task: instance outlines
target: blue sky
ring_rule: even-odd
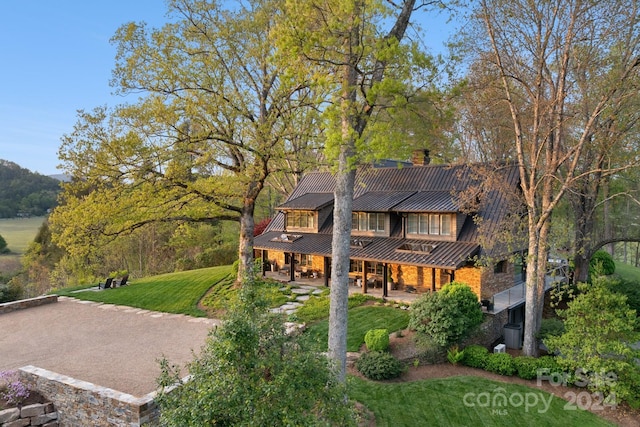
[[[166,6],[163,0],[2,0],[0,15],[0,83],[0,159],[12,161],[24,168],[46,175],[59,173],[57,153],[62,136],[71,132],[76,121],[76,111],[80,109],[90,110],[101,105],[113,106],[123,101],[113,95],[109,82],[114,62],[115,48],[108,42],[119,26],[130,21],[144,21],[152,27],[160,27],[165,21]],[[426,17],[421,13],[422,25],[430,36],[423,41],[428,47],[438,50],[453,27],[446,24],[443,16]]]

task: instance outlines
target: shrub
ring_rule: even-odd
[[[564,323],[561,319],[555,318],[542,319],[539,331],[536,336],[539,339],[544,341],[547,338],[551,336],[557,336],[561,335],[564,331]]]
[[[18,406],[29,397],[30,393],[28,388],[21,380],[17,371],[13,370],[7,371],[0,371],[0,399],[4,400],[9,404]]]
[[[490,353],[486,361],[485,368],[487,371],[506,376],[511,376],[515,373],[516,369],[514,365],[513,358],[509,353]]]
[[[560,354],[556,359],[559,365],[567,372],[575,372],[579,369],[588,372],[615,372],[619,379],[613,383],[609,381],[592,381],[587,385],[590,391],[602,393],[605,399],[613,393],[620,400],[634,399],[635,388],[633,371],[637,371],[637,351],[630,344],[638,341],[639,337],[637,330],[639,323],[636,311],[629,308],[624,295],[613,292],[608,284],[609,279],[600,277],[595,279],[592,285],[579,285],[584,292],[568,304],[568,308],[559,312],[560,316],[565,319],[565,332],[560,336],[548,338],[545,342],[550,352]],[[630,375],[623,375],[628,371]]]
[[[372,329],[366,332],[364,339],[366,346],[369,351],[386,351],[389,347],[389,333],[388,329]]]
[[[615,263],[611,255],[607,252],[603,250],[597,250],[593,255],[589,263],[589,277],[594,278],[600,276],[609,276],[615,272]]]
[[[360,358],[356,361],[356,367],[358,371],[368,378],[374,380],[384,380],[398,377],[403,373],[405,369],[402,363],[389,353],[373,351],[373,352],[363,353]]]
[[[550,355],[545,355],[537,358],[537,366],[539,370],[542,370],[547,373],[558,373],[563,372],[557,361],[555,357]]]
[[[485,347],[478,345],[472,345],[464,348],[464,355],[462,359],[462,363],[467,366],[475,368],[484,369],[488,358],[490,353]]]
[[[518,356],[513,359],[513,362],[517,376],[520,378],[528,380],[537,378],[538,374],[538,359],[534,357],[528,356]]]
[[[463,359],[464,355],[464,350],[460,350],[458,346],[454,345],[447,350],[447,359],[451,365],[456,365]]]
[[[0,284],[0,303],[9,302],[14,301],[19,299],[22,293],[20,287],[14,285]]]
[[[416,301],[411,307],[409,327],[432,338],[438,345],[445,347],[458,342],[465,337],[477,326],[482,322],[483,316],[477,297],[468,285],[457,282],[453,282],[444,286],[439,292],[426,294]]]

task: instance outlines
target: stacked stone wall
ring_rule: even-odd
[[[159,410],[154,400],[156,393],[151,393],[142,397],[137,397],[49,371],[32,366],[27,366],[19,369],[21,376],[27,385],[41,394],[55,406],[60,427],[90,426],[97,427],[123,427],[158,426]]]
[[[26,405],[21,407],[10,408],[0,411],[0,427],[26,427],[30,426],[49,427],[59,427],[58,415],[52,402],[47,403]]]

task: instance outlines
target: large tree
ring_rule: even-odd
[[[619,147],[602,128],[621,99],[629,95],[629,82],[636,78],[640,64],[638,48],[637,1],[621,1],[584,2],[580,0],[525,1],[482,0],[474,14],[478,32],[474,34],[473,43],[477,53],[476,59],[499,84],[501,101],[509,112],[515,157],[519,167],[522,194],[527,213],[528,239],[524,354],[537,354],[535,334],[539,327],[542,311],[552,215],[565,195],[578,188],[579,183],[596,174],[610,175],[630,166],[585,160],[591,155],[606,157]],[[636,146],[622,146],[636,152]],[[606,148],[596,152],[596,146]]]
[[[122,26],[113,38],[118,50],[112,84],[123,95],[142,94],[137,102],[110,110],[102,108],[81,113],[74,131],[64,137],[60,153],[65,170],[76,179],[66,190],[64,204],[51,219],[61,245],[82,255],[101,242],[101,236],[117,236],[153,222],[165,221],[214,223],[222,219],[240,222],[239,254],[241,262],[239,277],[252,261],[254,214],[256,200],[271,173],[290,167],[287,161],[295,161],[313,135],[313,115],[317,113],[315,93],[302,81],[291,78],[284,63],[276,60],[275,49],[271,42],[274,21],[280,14],[282,2],[278,0],[258,0],[230,5],[222,1],[174,0],[169,2],[170,23],[149,32],[144,24],[130,23]],[[306,165],[295,163],[298,170]]]
[[[386,3],[374,0],[313,0],[302,4],[292,1],[288,2],[288,17],[282,31],[281,43],[304,64],[304,72],[312,74],[314,81],[331,89],[332,97],[325,110],[328,119],[326,155],[334,162],[335,185],[334,198],[329,335],[328,340],[330,357],[334,360],[344,382],[346,369],[346,347],[347,307],[352,203],[357,166],[367,159],[397,154],[408,147],[396,145],[391,121],[376,120],[376,115],[384,105],[387,113],[406,106],[411,99],[407,89],[415,84],[429,86],[432,82],[431,78],[413,73],[432,73],[432,63],[411,43],[402,43],[416,5],[416,0],[407,0],[397,3]],[[372,123],[377,131],[372,131]]]

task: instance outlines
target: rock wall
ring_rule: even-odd
[[[30,388],[36,390],[53,403],[57,412],[59,427],[91,426],[96,427],[125,427],[156,426],[159,415],[158,407],[154,401],[155,393],[151,393],[140,398],[52,372],[32,366],[20,368],[20,375]]]
[[[54,408],[53,403],[46,403],[42,404],[36,404],[26,405],[20,408],[11,408],[0,411],[0,427],[25,427],[30,426],[53,427],[59,427],[58,415]]]

